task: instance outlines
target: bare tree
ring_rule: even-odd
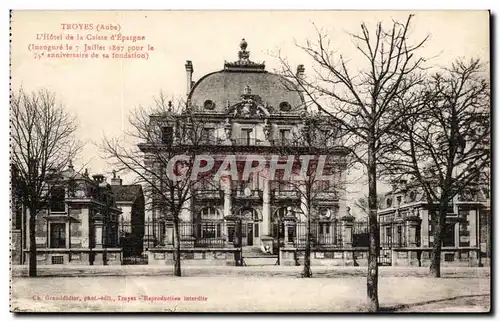
[[[361,197],[354,201],[354,206],[363,212],[363,214],[368,215],[369,213],[369,199],[367,195],[363,195],[365,196]],[[378,204],[379,206],[383,199],[383,194],[378,194],[377,197],[377,206]]]
[[[398,175],[409,175],[414,177],[425,193],[427,201],[430,205],[437,203],[437,207],[430,208],[431,222],[433,229],[433,241],[431,259],[430,274],[440,278],[441,249],[445,231],[446,216],[449,206],[455,198],[466,199],[476,198],[482,187],[489,187],[488,173],[490,158],[490,87],[483,64],[478,60],[457,60],[451,66],[431,76],[424,86],[409,97],[400,99],[399,105],[411,115],[403,120],[399,127],[395,127],[394,140],[394,154],[389,154],[392,158],[385,163]]]
[[[415,43],[409,42],[409,35],[412,15],[404,22],[393,21],[389,29],[378,23],[373,33],[366,24],[362,22],[360,34],[351,34],[357,50],[364,60],[358,63],[354,72],[353,67],[345,57],[332,51],[329,36],[318,30],[318,38],[315,42],[309,41],[299,47],[313,59],[314,77],[300,77],[299,73],[295,74],[285,59],[281,59],[284,75],[295,80],[308,100],[307,103],[314,106],[326,114],[328,119],[339,125],[344,137],[343,142],[357,161],[366,168],[368,179],[369,215],[369,233],[370,237],[367,282],[368,310],[373,311],[378,310],[378,271],[379,233],[377,219],[377,183],[380,155],[384,154],[387,147],[386,137],[390,129],[405,114],[404,110],[398,108],[394,103],[397,96],[403,96],[423,80],[418,74],[425,60],[416,56],[418,51],[426,41],[428,37]]]
[[[303,115],[303,121],[298,132],[293,132],[290,140],[278,145],[278,151],[284,156],[293,156],[294,165],[291,179],[281,175],[276,176],[278,183],[290,185],[299,198],[301,211],[306,220],[306,239],[304,255],[304,263],[302,277],[312,277],[311,262],[312,241],[313,237],[311,232],[313,219],[317,218],[314,208],[315,201],[322,197],[337,199],[344,184],[342,174],[346,167],[346,151],[337,145],[338,131],[328,123],[323,121],[318,113],[310,114]]]
[[[189,202],[193,197],[192,189],[197,182],[205,177],[201,174],[192,179],[193,164],[200,148],[205,144],[203,120],[195,115],[195,109],[190,107],[174,108],[172,102],[167,100],[161,92],[151,108],[139,108],[132,112],[129,118],[131,129],[125,132],[126,137],[136,141],[132,145],[122,140],[104,138],[100,147],[104,154],[118,169],[134,174],[136,178],[136,183],[144,185],[146,197],[149,202],[148,207],[163,210],[163,220],[172,220],[174,228],[174,246],[175,250],[174,263],[174,276],[181,276],[181,238],[180,229],[181,213],[185,210],[189,210]]]
[[[52,175],[64,169],[81,149],[82,144],[74,138],[78,125],[76,118],[70,115],[63,106],[57,103],[54,94],[46,90],[30,93],[21,89],[11,93],[10,108],[11,112],[10,123],[11,130],[10,134],[11,148],[10,152],[11,162],[15,167],[17,172],[17,178],[21,187],[21,201],[23,205],[29,212],[29,277],[37,276],[36,259],[36,217],[40,210],[46,206],[51,194],[51,186],[49,182],[54,179]]]

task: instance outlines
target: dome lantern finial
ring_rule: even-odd
[[[242,38],[239,44],[240,49],[238,52],[238,60],[233,62],[224,62],[224,69],[227,70],[241,71],[244,70],[259,72],[265,72],[265,63],[256,63],[250,60],[250,53],[251,52],[247,51],[248,44],[244,37]]]
[[[243,38],[240,43],[240,49],[241,49],[238,54],[239,61],[242,62],[249,62],[249,54],[250,54],[246,49],[248,45],[248,44],[244,38]]]
[[[240,43],[240,49],[243,51],[245,51],[248,45],[248,44],[244,38],[243,37]]]

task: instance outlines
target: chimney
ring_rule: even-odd
[[[193,84],[194,83],[192,79],[193,72],[194,70],[192,62],[189,60],[187,60],[185,65],[187,80],[187,94],[188,96],[190,92]]]
[[[114,186],[121,186],[122,184],[122,178],[121,180],[120,176],[116,176],[116,172],[117,171],[113,170],[113,176],[111,180],[111,185]]]
[[[302,64],[300,64],[297,66],[296,77],[298,80],[302,80],[304,78],[305,70],[304,65]]]

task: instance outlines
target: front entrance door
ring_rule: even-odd
[[[247,223],[247,246],[253,246],[253,223]]]

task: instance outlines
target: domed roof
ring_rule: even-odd
[[[250,96],[268,109],[271,114],[276,113],[290,113],[303,111],[304,105],[304,99],[292,82],[281,76],[273,73],[267,72],[263,63],[255,63],[249,60],[249,53],[246,49],[248,43],[243,39],[240,44],[240,49],[237,62],[225,62],[223,70],[207,74],[197,81],[192,88],[188,96],[191,105],[199,107],[208,112],[216,112],[220,113],[227,112],[233,106]]]

